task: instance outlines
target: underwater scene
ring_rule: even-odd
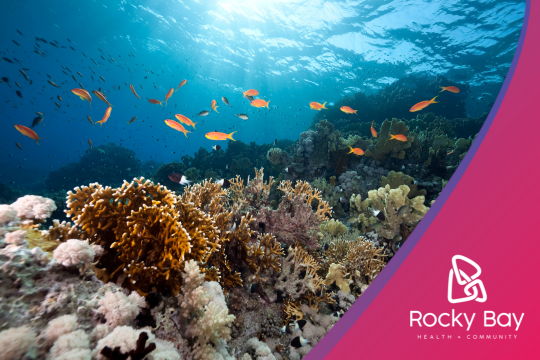
[[[522,26],[526,1],[462,0],[179,0],[45,1],[5,1],[0,16],[0,131],[0,358],[4,359],[259,360],[301,359],[307,355],[365,291],[403,245],[436,200],[467,153],[488,116],[510,68]]]

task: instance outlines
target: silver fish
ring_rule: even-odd
[[[228,99],[225,97],[223,97],[221,98],[224,103],[228,106],[230,106]]]
[[[197,113],[197,116],[205,116],[209,114],[209,111],[205,110],[201,111],[198,115]]]
[[[234,115],[244,120],[248,120],[248,115],[246,114],[236,114]]]

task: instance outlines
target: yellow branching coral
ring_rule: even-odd
[[[319,227],[321,231],[321,232],[326,233],[325,232],[330,234],[331,236],[335,237],[339,237],[343,235],[347,229],[346,225],[345,225],[338,220],[332,219],[331,219],[322,223]]]
[[[318,189],[314,189],[306,182],[302,181],[298,181],[293,189],[291,181],[282,181],[278,188],[285,193],[283,197],[291,200],[295,198],[303,197],[306,204],[311,205],[313,200],[317,200],[318,204],[316,214],[321,221],[328,220],[331,215],[331,208],[327,202],[322,199],[321,193]]]
[[[285,316],[285,320],[286,324],[291,319],[298,321],[303,319],[304,315],[300,308],[300,301],[298,301],[294,302],[291,298],[289,298],[284,301],[283,306],[283,310],[286,317]]]
[[[41,231],[43,238],[47,240],[53,241],[57,240],[63,242],[69,239],[82,239],[81,233],[78,229],[69,222],[64,221],[60,222],[56,219],[53,220],[53,225],[48,228],[50,229]]]
[[[177,295],[180,290],[181,274],[187,260],[196,260],[204,266],[212,255],[219,250],[226,239],[229,213],[224,206],[227,194],[218,184],[207,182],[187,187],[182,197],[177,197],[165,187],[140,178],[130,183],[125,182],[120,188],[114,189],[97,184],[75,189],[75,193],[69,192],[66,213],[91,241],[104,247],[105,253],[97,265],[97,273],[103,281],[115,281],[142,294],[167,288]],[[219,271],[209,275],[213,277],[219,276]]]
[[[371,242],[360,236],[356,242],[350,242],[347,250],[347,254],[345,258],[345,261],[347,265],[347,271],[353,274],[357,277],[361,277],[358,280],[365,284],[370,284],[382,270],[386,264],[384,260],[385,256],[386,255],[382,254],[383,249],[377,247]]]
[[[283,255],[283,251],[279,243],[276,241],[274,236],[270,234],[262,234],[258,236],[258,241],[249,248],[249,252],[246,261],[251,270],[257,274],[261,274],[266,271],[272,269],[277,273],[282,269],[278,257]]]

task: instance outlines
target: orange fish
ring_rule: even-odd
[[[95,90],[91,91],[101,100],[106,103],[109,107],[111,107],[113,106],[109,103],[104,94],[99,91]]]
[[[34,140],[36,140],[36,143],[39,145],[38,141],[43,138],[38,137],[37,133],[31,129],[25,126],[21,125],[15,125],[15,127],[18,131],[24,135],[29,137]]]
[[[174,92],[174,88],[171,88],[167,94],[166,95],[166,99],[165,101],[167,106],[167,102],[170,97],[171,97]]]
[[[157,104],[162,105],[162,102],[158,100],[154,99],[149,99],[148,101],[152,104]]]
[[[373,126],[374,121],[372,121],[371,128],[371,133],[373,137],[377,138],[377,133]]]
[[[349,114],[355,113],[357,116],[357,111],[359,110],[354,110],[351,108],[347,106],[343,106],[339,109],[342,111]]]
[[[434,101],[438,96],[437,96],[432,99],[428,101],[423,101],[416,104],[410,109],[410,112],[414,112],[419,111],[425,108],[431,104],[434,103],[439,103]]]
[[[83,89],[77,88],[71,90],[74,94],[80,97],[83,101],[86,100],[89,102],[90,108],[91,110],[91,102],[92,100],[90,95],[89,92]]]
[[[326,109],[328,109],[324,107],[326,103],[321,104],[317,102],[311,102],[310,104],[310,108],[316,110]]]
[[[405,142],[407,141],[407,137],[403,135],[399,134],[398,135],[394,135],[390,134],[390,138],[389,140],[395,139],[399,141]]]
[[[210,132],[206,134],[205,133],[205,137],[211,140],[225,140],[229,139],[235,141],[237,141],[232,138],[232,136],[236,131],[233,132],[229,134],[228,134],[215,131],[214,132]]]
[[[131,84],[129,85],[132,92],[137,98],[141,99],[136,92],[133,86]]]
[[[211,105],[212,109],[217,112],[216,108],[219,106],[217,106],[217,102],[216,100],[212,100]]]
[[[454,151],[454,149],[451,150],[451,151],[446,154],[449,155],[453,153]]]
[[[244,97],[249,96],[256,96],[260,93],[257,90],[251,89],[245,92],[243,92]]]
[[[265,100],[260,99],[256,99],[251,102],[251,106],[258,107],[258,108],[265,107],[265,105],[268,109],[269,100],[267,103]]]
[[[354,149],[350,146],[349,146],[351,150],[348,154],[353,153],[356,155],[364,155],[364,151],[362,149],[358,148],[354,148]]]
[[[187,83],[187,80],[183,80],[179,85],[176,90],[177,90],[181,87]]]
[[[96,123],[100,123],[100,127],[107,121],[110,116],[112,109],[112,108],[110,105],[106,110],[103,118],[102,119],[102,120],[96,122]]]
[[[168,126],[178,131],[183,132],[186,137],[187,137],[187,133],[190,133],[179,123],[173,120],[169,119],[168,119],[164,121]]]
[[[457,87],[453,86],[449,86],[447,87],[440,87],[442,88],[441,92],[446,90],[449,91],[453,93],[459,93],[460,91]]]
[[[195,130],[195,124],[198,124],[193,122],[190,119],[185,116],[180,114],[176,114],[175,116],[180,122],[193,127]]]

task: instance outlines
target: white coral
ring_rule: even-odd
[[[8,205],[0,205],[0,227],[5,226],[9,223],[12,222],[17,222],[21,219],[17,216],[17,210],[12,207]]]
[[[89,242],[74,239],[70,239],[65,242],[60,244],[53,252],[53,256],[56,261],[66,267],[79,265],[81,263],[89,263],[93,261],[95,254],[94,249],[87,243]]]
[[[115,327],[129,324],[140,312],[138,299],[133,296],[127,296],[121,292],[114,293],[110,291],[107,291],[102,299],[100,299],[98,303],[100,306],[97,312],[104,314],[108,325]]]
[[[75,350],[89,350],[90,346],[90,342],[89,337],[83,330],[78,330],[62,335],[55,341],[53,346],[49,352],[49,359],[56,359],[63,355],[64,358],[66,358],[66,354],[71,353]]]
[[[98,360],[104,360],[108,359],[101,354],[102,349],[107,346],[112,349],[116,347],[120,347],[120,351],[124,354],[136,349],[136,343],[142,330],[136,330],[129,326],[118,326],[108,335],[99,341],[92,353],[92,357]],[[149,331],[145,331],[149,337],[146,342],[146,346],[155,340],[155,336]]]
[[[10,328],[1,332],[0,333],[0,342],[1,356],[3,360],[18,360],[22,358],[36,339],[36,334],[30,327],[26,326],[15,328]]]
[[[246,350],[255,355],[254,360],[276,360],[275,356],[272,354],[271,350],[266,343],[260,341],[256,338],[252,338],[247,341],[246,346]]]
[[[45,219],[50,217],[53,211],[55,211],[57,208],[53,200],[39,196],[31,195],[27,195],[18,199],[10,206],[17,211],[17,216],[23,219]]]
[[[46,341],[50,344],[54,343],[60,336],[70,333],[76,330],[77,326],[77,317],[74,315],[64,315],[53,319],[55,320],[50,321],[47,327],[42,334],[43,337],[45,337]]]
[[[13,244],[22,245],[27,232],[24,230],[15,230],[17,231],[10,232],[5,235],[5,242],[9,244]]]

